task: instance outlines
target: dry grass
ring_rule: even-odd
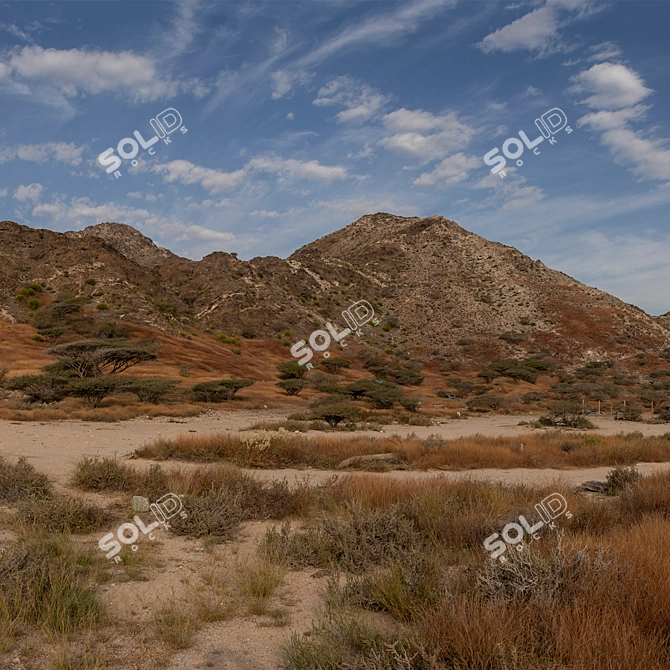
[[[208,408],[204,406],[188,403],[169,405],[157,405],[150,403],[128,402],[123,404],[111,401],[117,400],[113,398],[106,401],[96,409],[88,409],[83,402],[75,405],[69,401],[65,401],[57,407],[16,407],[0,406],[0,420],[17,421],[53,421],[72,420],[106,422],[125,421],[142,416],[157,417],[161,416],[174,417],[186,417],[197,416]]]
[[[344,438],[316,437],[262,431],[256,434],[244,435],[215,434],[202,436],[182,435],[173,439],[161,438],[135,451],[138,457],[160,460],[175,459],[203,462],[223,460],[242,467],[269,468],[302,467],[332,468],[347,457],[377,453],[396,453],[408,465],[416,469],[444,468],[455,469],[498,468],[556,468],[629,465],[639,462],[670,462],[670,433],[659,437],[643,437],[640,433],[622,434],[614,436],[597,436],[565,431],[554,431],[517,437],[484,437],[478,435],[447,440],[434,436],[424,439],[413,437],[402,439],[396,436],[387,438],[351,437]]]
[[[24,500],[45,500],[51,498],[53,494],[53,490],[48,478],[45,474],[39,472],[23,457],[19,458],[17,464],[11,465],[0,455],[0,501],[13,502]]]
[[[171,648],[176,650],[189,648],[193,643],[194,634],[200,629],[200,623],[193,613],[183,606],[170,601],[161,605],[154,614],[154,622],[157,633],[162,641]]]
[[[388,529],[376,538],[387,550],[359,569],[341,562],[341,544],[322,540],[334,533],[323,522],[292,534],[289,528],[269,532],[266,542],[300,565],[324,565],[324,558],[348,571],[348,578],[331,580],[328,620],[308,639],[295,636],[287,648],[288,668],[341,667],[344,662],[360,668],[451,668],[485,670],[533,668],[539,670],[602,668],[609,670],[670,668],[670,561],[670,472],[631,481],[621,493],[609,498],[580,496],[562,490],[575,517],[558,519],[559,531],[542,530],[541,538],[521,552],[509,552],[507,564],[489,562],[481,542],[491,527],[498,531],[521,513],[528,515],[547,491],[521,487],[511,488],[471,482],[420,481],[392,482],[368,475],[349,476],[328,489],[337,525],[351,527],[337,536],[348,539],[359,522],[352,516],[342,516],[341,510],[354,501],[369,513],[392,510],[397,523],[410,521],[414,539],[400,541],[405,553],[401,560],[392,550],[396,543]],[[398,623],[394,639],[404,650],[413,649],[413,661],[404,665],[397,659],[381,661],[381,649],[389,650],[388,641],[373,653],[380,635],[356,626],[349,613],[351,608],[384,611]],[[317,537],[322,553],[305,551]],[[444,561],[445,554],[456,560]]]
[[[267,613],[270,599],[276,589],[280,585],[288,569],[284,565],[274,562],[267,556],[256,556],[240,562],[236,565],[236,584],[251,613],[257,615],[263,615]]]

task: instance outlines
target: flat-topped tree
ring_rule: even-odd
[[[58,345],[49,349],[47,353],[58,360],[60,364],[80,378],[96,377],[107,374],[114,374],[122,372],[139,363],[156,359],[157,355],[144,349],[133,346],[125,340],[115,339],[105,340],[88,340]]]

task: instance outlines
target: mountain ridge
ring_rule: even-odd
[[[659,351],[670,346],[670,316],[656,317],[529,258],[513,247],[489,241],[440,216],[421,218],[373,213],[298,249],[286,259],[270,256],[243,261],[226,252],[215,252],[198,261],[182,258],[158,246],[130,225],[109,222],[65,233],[36,229],[6,221],[0,224],[0,319],[28,322],[31,318],[25,304],[16,301],[16,294],[33,280],[51,287],[41,298],[45,303],[64,289],[110,308],[101,317],[158,329],[173,334],[197,330],[263,338],[280,338],[289,343],[305,338],[328,320],[343,326],[342,311],[356,300],[368,300],[381,317],[384,328],[368,328],[364,337],[367,345],[393,354],[478,360],[545,352],[564,360],[592,360],[605,357],[626,358],[645,351]]]

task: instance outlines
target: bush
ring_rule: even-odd
[[[105,311],[109,310],[109,306],[104,302],[101,302],[96,305],[96,309],[100,311]]]
[[[106,397],[123,388],[124,382],[120,379],[108,376],[103,377],[89,378],[71,380],[66,389],[67,394],[74,397],[83,398],[88,405],[93,409],[97,408]]]
[[[57,496],[49,500],[48,505],[41,501],[32,500],[20,503],[18,519],[26,526],[38,527],[49,533],[70,533],[87,534],[100,529],[111,522],[111,515],[102,508],[76,497],[66,496]]]
[[[225,344],[238,344],[240,340],[240,337],[229,337],[224,333],[220,333],[217,337],[218,340]]]
[[[35,298],[30,298],[27,303],[29,308],[32,310],[37,310],[40,306],[40,301]]]
[[[96,279],[91,277],[91,278],[86,279],[86,281],[85,283],[92,286],[95,286],[97,282]]]
[[[351,367],[351,362],[347,359],[340,357],[335,357],[331,358],[328,358],[321,362],[321,367],[325,368],[329,374],[336,374],[343,368],[347,368]]]
[[[207,402],[220,402],[233,400],[234,395],[241,389],[252,385],[256,382],[252,380],[236,379],[228,379],[201,383],[196,385],[192,388],[192,392],[196,400]]]
[[[297,396],[308,384],[307,380],[299,379],[289,379],[281,381],[275,384],[286,391],[287,395],[292,396]]]
[[[343,391],[355,400],[359,400],[365,396],[370,392],[376,389],[379,385],[378,383],[372,380],[360,380],[349,384],[344,387]]]
[[[402,407],[411,412],[417,412],[422,402],[417,398],[413,396],[403,396],[398,401]]]
[[[331,397],[329,396],[312,407],[310,418],[325,420],[331,427],[335,428],[342,420],[356,421],[360,416],[361,412],[360,408],[345,400],[338,396]]]
[[[546,394],[539,392],[528,392],[522,396],[522,402],[525,404],[532,404],[536,403],[544,398]]]
[[[481,411],[485,412],[487,411],[498,410],[505,399],[505,397],[501,395],[488,394],[484,394],[468,400],[466,403],[469,409],[475,411]]]
[[[376,384],[374,388],[370,389],[366,394],[366,400],[370,402],[376,409],[391,409],[396,402],[400,403],[403,396],[402,390],[385,385],[380,385]]]
[[[38,471],[29,463],[25,457],[20,457],[15,465],[10,464],[0,455],[0,500],[11,502],[26,500],[49,500],[53,495],[53,490],[48,478],[45,474]]]
[[[281,379],[285,380],[290,379],[301,379],[306,371],[305,367],[300,365],[297,361],[288,361],[277,364],[276,368],[280,373]]]
[[[25,394],[30,402],[37,402],[48,403],[62,400],[66,396],[70,380],[66,378],[49,374],[41,374],[39,375],[23,375],[11,378],[4,383],[4,387],[8,390],[15,390],[20,391]]]
[[[618,467],[608,472],[605,483],[605,491],[607,495],[612,496],[617,494],[629,488],[641,478],[639,471],[633,466],[629,467]]]
[[[74,472],[71,478],[71,485],[82,490],[103,491],[132,491],[137,480],[137,472],[127,465],[118,462],[115,458],[84,457],[76,463]]]
[[[181,382],[177,380],[164,380],[152,378],[146,379],[133,379],[124,382],[121,390],[133,393],[142,402],[150,402],[154,404],[158,404],[165,399],[168,394],[174,391]]]
[[[567,401],[559,401],[549,405],[549,412],[541,417],[539,420],[540,425],[557,427],[559,426],[577,428],[595,428],[595,426],[587,419],[582,415],[582,406],[578,403]]]
[[[622,420],[636,422],[641,420],[642,413],[642,409],[634,403],[630,403],[617,409],[615,412],[615,420]]]

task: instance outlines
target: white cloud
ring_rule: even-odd
[[[377,44],[384,44],[395,43],[400,36],[413,33],[417,30],[421,22],[430,19],[445,8],[454,6],[457,0],[420,0],[407,2],[399,6],[393,4],[393,10],[385,14],[376,14],[346,28],[333,38],[325,41],[322,45],[299,61],[302,66],[314,65],[339,52],[372,43]]]
[[[446,158],[439,163],[432,172],[427,172],[420,175],[413,183],[418,186],[431,186],[439,183],[447,185],[457,183],[468,178],[470,171],[481,167],[481,159],[474,156],[467,156],[459,152]]]
[[[317,106],[341,106],[346,108],[335,116],[340,123],[354,120],[366,120],[377,114],[384,104],[388,103],[389,97],[382,94],[366,84],[361,82],[357,82],[349,76],[339,76],[320,89],[313,104]]]
[[[425,160],[433,160],[445,157],[449,153],[466,147],[474,135],[476,130],[457,117],[454,112],[449,112],[443,115],[435,115],[422,110],[410,110],[402,108],[384,116],[383,120],[384,124],[393,134],[380,140],[379,144],[387,149],[411,154]]]
[[[21,185],[14,191],[14,198],[19,201],[23,202],[29,200],[35,202],[39,200],[43,189],[42,185],[38,183],[32,183],[28,185]]]
[[[279,212],[273,210],[267,211],[269,210],[255,210],[250,213],[250,216],[254,217],[263,218],[276,218],[280,216]]]
[[[574,93],[591,93],[591,96],[581,102],[595,109],[615,110],[635,105],[654,91],[646,87],[641,77],[634,71],[622,65],[608,62],[594,64],[590,69],[581,72],[571,78],[573,85],[569,90]]]
[[[500,52],[511,52],[519,50],[525,50],[534,51],[541,55],[545,55],[561,49],[559,29],[567,25],[572,21],[582,17],[595,10],[593,0],[546,0],[545,4],[488,35],[480,42],[476,46],[486,53]],[[572,13],[566,16],[565,12]]]
[[[128,198],[135,199],[142,199],[143,197],[142,193],[140,192],[129,192],[126,194]]]
[[[271,75],[273,86],[272,99],[277,100],[282,98],[289,94],[296,86],[303,86],[308,84],[314,75],[301,71],[294,71],[285,69],[272,72]]]
[[[237,188],[243,180],[246,174],[243,169],[228,173],[199,166],[185,160],[178,160],[154,166],[151,171],[163,175],[163,180],[169,183],[177,181],[186,184],[199,184],[212,194]]]
[[[135,102],[145,102],[174,96],[180,89],[198,91],[197,81],[181,83],[161,78],[154,59],[128,51],[114,52],[80,49],[61,50],[53,48],[45,49],[38,46],[26,46],[13,52],[7,64],[13,74],[24,80],[48,82],[66,96],[73,97],[79,94],[98,94],[108,92],[124,92]]]
[[[148,229],[160,235],[169,237],[176,241],[228,242],[236,238],[232,233],[218,231],[198,225],[172,221],[155,215],[147,210],[120,205],[113,203],[95,204],[88,198],[72,198],[69,205],[62,202],[57,202],[39,205],[33,209],[33,216],[49,216],[55,221],[73,223],[78,227],[82,227],[107,221],[125,223],[144,231]]]
[[[8,189],[6,188],[2,189],[0,189],[0,198],[5,198],[8,194]]]
[[[315,160],[309,161],[302,161],[294,159],[283,159],[276,156],[269,155],[252,158],[245,167],[250,170],[275,174],[281,179],[301,179],[314,180],[327,183],[335,180],[344,179],[348,176],[346,168],[342,166],[325,166]]]
[[[57,143],[52,142],[48,143],[31,145],[20,145],[13,147],[4,147],[0,148],[0,164],[16,158],[39,163],[44,163],[48,161],[55,161],[74,166],[79,165],[82,161],[82,153],[87,146],[83,145],[78,147],[72,143]]]
[[[578,119],[576,125],[600,133],[601,144],[608,147],[617,164],[631,166],[631,171],[640,179],[651,179],[670,182],[670,151],[667,139],[646,137],[641,131],[632,129],[629,123],[643,119],[649,107],[638,103],[654,92],[647,88],[638,73],[622,65],[607,62],[598,64],[572,77],[571,92],[593,94],[582,102],[597,110]]]

